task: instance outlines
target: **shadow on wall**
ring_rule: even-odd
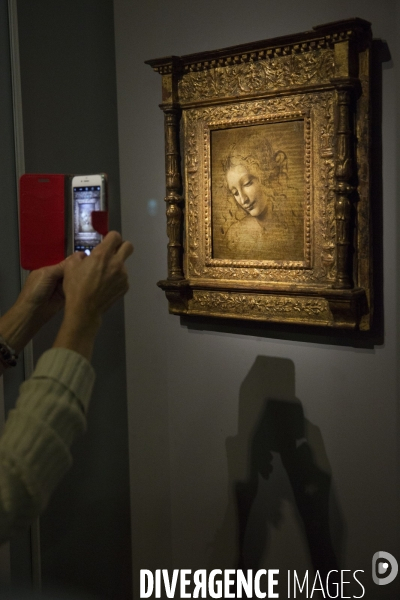
[[[305,418],[301,402],[295,396],[295,372],[292,360],[259,356],[240,387],[238,435],[226,439],[229,483],[229,500],[223,522],[214,539],[211,563],[212,568],[258,569],[263,568],[295,569],[299,572],[304,568],[318,570],[322,579],[332,569],[340,569],[339,563],[344,539],[344,526],[332,489],[330,467],[319,428]],[[335,540],[331,538],[334,530]]]

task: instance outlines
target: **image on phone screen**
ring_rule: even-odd
[[[95,246],[101,242],[102,236],[93,229],[91,217],[92,211],[100,210],[101,187],[96,185],[92,186],[81,186],[73,187],[74,219],[74,251],[82,251],[89,255]]]

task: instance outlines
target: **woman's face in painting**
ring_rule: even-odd
[[[250,171],[247,166],[239,164],[230,168],[226,175],[227,184],[230,191],[239,205],[243,209],[252,216],[261,219],[266,216],[268,209],[268,198],[267,189],[260,181],[259,177]]]

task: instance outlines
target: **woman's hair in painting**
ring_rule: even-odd
[[[232,143],[227,154],[222,161],[222,167],[225,177],[230,169],[239,165],[243,165],[256,174],[264,185],[268,185],[278,178],[283,169],[287,175],[287,158],[285,153],[281,150],[274,152],[273,148],[269,140],[264,136],[254,132],[245,133],[241,127],[236,136],[236,140]]]
[[[296,222],[302,222],[302,204],[296,189],[289,185],[288,168],[288,159],[286,153],[280,149],[274,149],[270,140],[266,136],[264,131],[253,128],[239,127],[230,139],[230,145],[221,162],[223,177],[221,184],[226,189],[226,200],[230,205],[229,212],[233,217],[232,206],[239,211],[234,218],[240,221],[245,211],[233,199],[232,192],[228,189],[227,174],[229,170],[238,166],[245,166],[249,172],[256,176],[262,184],[269,190],[270,198],[272,202],[271,207],[275,221],[279,221],[283,227],[288,227],[295,216]],[[296,198],[292,197],[294,193]]]

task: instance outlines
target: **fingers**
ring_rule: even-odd
[[[63,287],[66,300],[66,304],[69,308],[76,307],[81,310],[82,306],[89,307],[92,315],[100,315],[112,305],[115,301],[126,293],[129,287],[128,278],[124,262],[133,251],[133,247],[131,243],[123,240],[119,232],[113,231],[104,237],[103,241],[94,248],[91,255],[87,256],[83,253],[74,253],[68,260],[63,282]]]
[[[134,249],[133,245],[128,241],[124,241],[119,247],[116,253],[118,257],[122,259],[124,261],[133,253]]]
[[[111,231],[106,235],[101,243],[93,250],[92,254],[98,254],[102,253],[106,258],[110,258],[113,255],[115,255],[124,262],[133,252],[133,245],[127,241],[123,241],[121,236],[119,232],[115,231]]]
[[[104,238],[100,244],[96,246],[92,253],[97,253],[101,251],[107,256],[113,255],[122,243],[122,238],[120,234],[116,231],[110,231]]]
[[[63,261],[57,264],[41,268],[43,269],[43,273],[48,277],[53,280],[57,280],[62,278],[64,274],[66,260],[63,260]]]
[[[76,261],[74,262],[80,261],[86,258],[87,256],[85,252],[83,251],[78,251],[76,252],[75,252],[66,259],[68,261]]]
[[[68,271],[74,270],[86,257],[86,254],[82,251],[78,251],[80,252],[75,252],[66,258],[63,262],[65,263],[64,274],[65,276]]]

